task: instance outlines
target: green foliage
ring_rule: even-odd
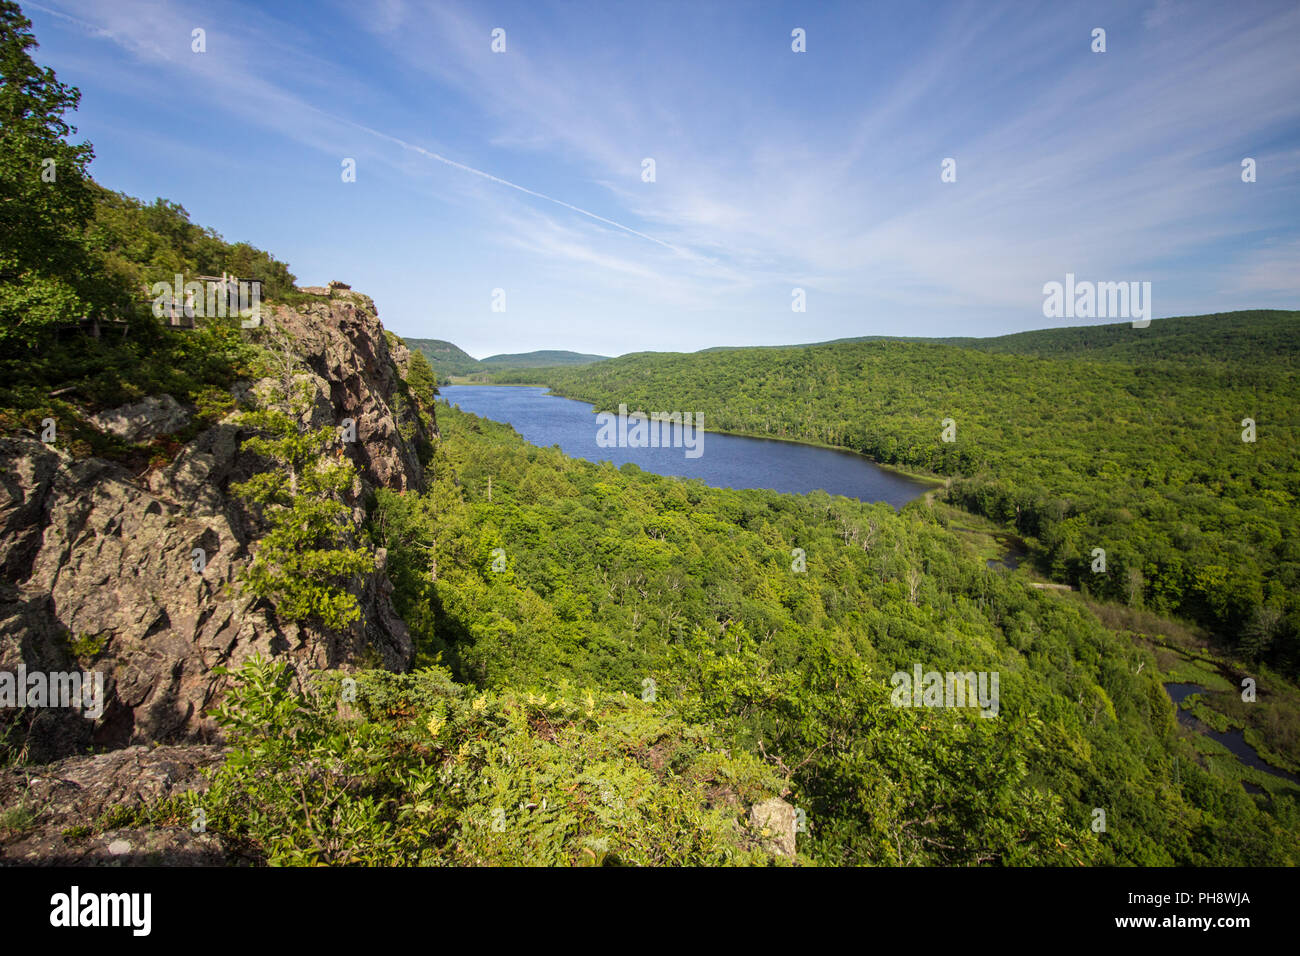
[[[94,219],[87,231],[87,242],[98,254],[108,271],[139,296],[152,299],[145,289],[158,281],[172,284],[177,273],[187,280],[197,275],[220,275],[225,271],[240,277],[263,279],[263,300],[283,300],[293,295],[294,279],[286,264],[245,242],[229,243],[213,230],[193,223],[182,205],[159,198],[150,204],[90,183],[94,198]]]
[[[43,340],[51,329],[89,314],[118,313],[130,301],[125,285],[108,281],[84,241],[83,230],[94,215],[94,198],[87,168],[94,154],[90,144],[71,145],[66,138],[77,131],[63,117],[79,105],[80,91],[59,82],[51,69],[38,67],[27,52],[38,46],[17,3],[0,0],[0,179],[0,344],[30,346]]]
[[[1149,654],[1101,624],[1080,602],[1041,592],[987,567],[923,508],[893,509],[820,494],[801,496],[723,489],[578,461],[525,444],[510,429],[440,405],[438,446],[427,494],[378,492],[369,530],[376,544],[387,547],[397,607],[415,634],[423,660],[442,659],[458,680],[498,693],[561,681],[635,699],[653,685],[658,707],[719,735],[734,751],[756,754],[779,772],[809,822],[799,844],[819,862],[838,864],[1186,864],[1239,859],[1238,837],[1259,851],[1257,862],[1300,861],[1300,834],[1287,815],[1292,797],[1279,793],[1258,806],[1234,783],[1215,781],[1180,737]],[[919,662],[928,669],[1000,672],[1002,709],[995,720],[966,711],[894,708],[890,699],[890,674]],[[1095,835],[1089,828],[1093,807],[1108,808],[1109,831]],[[807,550],[807,573],[790,570],[793,547]],[[505,571],[491,570],[498,547],[506,554]]]
[[[73,639],[69,636],[69,648],[74,658],[80,661],[93,661],[103,650],[107,643],[107,638],[101,634],[82,634]]]
[[[301,686],[286,665],[255,659],[244,666],[216,715],[235,748],[206,793],[189,798],[206,813],[208,828],[242,845],[251,858],[276,865],[356,864],[367,865],[705,865],[759,863],[770,859],[758,846],[758,835],[744,826],[744,806],[771,793],[779,781],[752,756],[727,754],[706,731],[662,714],[640,701],[563,687],[544,692],[472,692],[454,683],[438,667],[400,676],[381,671],[356,674],[356,704],[342,704],[340,674],[323,674]]]
[[[348,546],[354,537],[352,509],[345,499],[353,494],[357,479],[356,467],[346,458],[327,455],[337,443],[336,429],[329,425],[313,429],[302,423],[313,397],[311,383],[302,381],[290,401],[290,414],[268,406],[241,415],[241,423],[260,432],[245,441],[241,447],[271,461],[273,467],[231,487],[232,492],[258,506],[271,528],[259,543],[256,555],[242,577],[250,593],[274,600],[277,614],[285,620],[313,620],[332,630],[342,631],[360,618],[360,607],[349,586],[376,567],[373,553],[365,546]]]
[[[193,397],[193,403],[195,407],[195,419],[205,425],[213,424],[219,421],[235,410],[238,403],[231,391],[210,385],[204,385],[197,389]]]
[[[436,377],[428,360],[421,351],[411,351],[410,356],[409,367],[406,380],[412,392],[424,408],[432,409],[438,394]]]
[[[31,829],[35,823],[38,815],[37,811],[24,800],[14,805],[0,810],[0,836],[9,837],[20,835]]]
[[[48,342],[35,351],[0,354],[0,431],[9,434],[21,427],[39,432],[41,419],[52,417],[56,420],[60,445],[79,458],[90,454],[144,465],[136,451],[112,436],[101,433],[85,421],[89,414],[163,392],[194,406],[198,423],[210,423],[234,405],[228,388],[241,377],[249,377],[258,353],[242,340],[239,329],[205,326],[192,330],[157,329],[150,337],[95,339],[85,335],[72,335]]]
[[[1122,326],[1048,330],[988,340],[953,340],[956,344],[878,340],[789,348],[731,349],[692,354],[638,354],[576,369],[547,369],[544,380],[559,394],[595,402],[598,408],[701,410],[710,429],[849,447],[888,464],[953,476],[950,501],[1015,529],[1029,541],[1039,571],[1103,598],[1193,619],[1213,628],[1229,648],[1245,638],[1243,651],[1300,673],[1300,456],[1300,313],[1251,312],[1155,321],[1146,330]],[[1092,548],[1106,550],[1107,573],[1092,573]],[[1257,442],[1241,441],[1243,418],[1257,422]],[[941,422],[956,421],[956,442],[941,441]],[[500,381],[536,379],[535,375],[497,376]]]

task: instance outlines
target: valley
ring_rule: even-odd
[[[674,21],[654,48],[652,9],[630,31],[559,5],[489,28],[443,9],[227,16],[207,61],[205,29],[123,0],[155,39],[140,45],[86,4],[76,17],[32,7],[58,45],[51,61],[95,84],[87,117],[106,156],[72,137],[81,92],[35,61],[32,23],[13,0],[0,1],[0,865],[8,867],[200,867],[250,895],[277,867],[363,867],[375,901],[382,867],[981,867],[982,893],[947,894],[973,913],[1023,898],[1008,868],[1087,875],[1089,884],[1042,879],[1043,897],[1112,917],[1098,868],[1255,867],[1300,866],[1300,313],[1294,306],[1293,224],[1272,219],[1290,196],[1268,125],[1210,151],[1198,132],[1152,144],[1179,115],[1119,137],[1155,168],[1057,143],[1023,50],[966,30],[958,49],[932,49],[932,24],[882,24],[832,4],[809,30],[760,14],[699,35],[728,41],[700,56]],[[1101,89],[1156,115],[1116,54],[1048,15],[1030,37],[1076,116],[1107,108]],[[274,116],[234,153],[140,134],[164,110]],[[877,30],[914,63],[888,63],[879,103],[835,71],[834,41]],[[954,97],[1014,87],[1005,127],[965,108],[931,129],[930,78]],[[686,77],[681,102],[616,99],[625,63],[656,69],[655,98]],[[167,869],[154,915],[175,920],[211,894]],[[1156,91],[1219,73],[1177,44]],[[1233,74],[1280,124],[1296,102],[1244,67]],[[315,278],[307,285],[274,253],[200,223],[266,237]],[[1146,14],[1136,60],[1184,20]],[[1103,315],[1132,321],[1005,333],[1035,322]],[[141,86],[115,71],[144,57],[163,81]],[[1236,27],[1254,44],[1279,34],[1252,14]],[[309,66],[334,35],[346,35],[349,56]],[[288,83],[207,65],[243,59]],[[588,58],[567,53],[578,35],[610,43]],[[1075,223],[1065,237],[1037,233],[1044,221]],[[965,142],[960,186],[947,141]],[[912,914],[939,897],[934,871]],[[1195,313],[1157,318],[1152,298]],[[1143,873],[1143,901],[1169,901]]]

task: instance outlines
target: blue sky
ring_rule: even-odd
[[[183,204],[195,221],[277,254],[306,285],[339,279],[374,297],[385,325],[401,335],[449,339],[476,356],[553,347],[603,353],[804,342],[859,335],[989,335],[1066,323],[1043,318],[1043,284],[1072,274],[1097,281],[1151,281],[1155,317],[1254,308],[1300,308],[1300,4],[1289,2],[1068,4],[527,2],[454,4],[394,0],[342,3],[49,0],[22,4],[41,45],[34,56],[84,93],[75,124],[97,150],[92,172],[103,185],[149,200],[159,195]],[[1241,182],[1242,158],[1257,160],[1257,182]],[[957,182],[940,182],[941,161],[956,159]],[[1106,29],[1106,53],[1091,52],[1093,27]],[[793,28],[805,29],[807,52],[791,52]],[[806,290],[806,313],[791,312],[794,287]],[[343,159],[356,159],[357,182],[342,182]],[[206,30],[206,53],[191,51],[193,29]],[[642,159],[655,159],[656,182],[642,182]],[[505,29],[506,53],[491,52],[492,32]],[[491,311],[496,288],[505,289],[506,312]]]

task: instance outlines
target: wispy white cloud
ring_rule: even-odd
[[[707,57],[681,52],[672,8],[632,30],[626,14],[601,8],[519,5],[485,16],[474,6],[394,0],[366,9],[338,2],[322,16],[383,62],[350,63],[347,49],[322,44],[313,22],[286,22],[263,10],[224,19],[208,35],[223,51],[208,59],[188,55],[188,31],[201,20],[197,8],[144,0],[44,4],[85,34],[108,40],[205,103],[328,157],[352,155],[385,174],[388,194],[419,193],[456,207],[456,234],[478,249],[510,250],[515,268],[569,272],[606,311],[713,310],[721,317],[755,315],[739,331],[755,337],[783,335],[791,285],[807,286],[811,302],[835,302],[841,334],[895,330],[923,319],[1021,326],[1040,312],[1042,282],[1068,271],[1104,278],[1155,278],[1172,309],[1198,311],[1179,295],[1295,295],[1283,274],[1295,246],[1300,190],[1297,162],[1300,8],[1276,3],[1246,10],[1159,1],[1149,9],[1044,7],[1030,17],[1013,8],[946,6],[931,28],[881,35],[855,61],[814,25],[802,98],[767,76],[787,61],[759,60],[747,32]],[[697,32],[739,30],[726,11],[706,7],[692,24]],[[1087,51],[1093,16],[1110,27],[1107,54]],[[1261,182],[1241,184],[1236,169],[1243,154],[1258,158]],[[490,53],[490,29],[507,27],[509,53]],[[958,182],[939,182],[940,159],[957,158]],[[846,6],[823,17],[857,24],[864,11]],[[657,160],[657,182],[641,182],[640,161]],[[1203,312],[1232,306],[1206,300]],[[435,104],[443,123],[424,118]]]

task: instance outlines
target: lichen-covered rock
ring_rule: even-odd
[[[765,845],[773,852],[782,856],[793,858],[796,853],[796,836],[797,818],[794,807],[778,797],[773,798],[754,804],[751,810],[751,824],[757,830]]]
[[[99,829],[109,812],[140,810],[187,791],[205,792],[208,786],[205,772],[218,766],[224,751],[216,746],[132,747],[101,754],[71,757],[46,766],[10,768],[0,772],[0,807],[6,808],[6,830],[0,832],[0,865],[217,865],[234,861],[217,834],[196,832],[190,820],[174,826]]]
[[[336,291],[332,300],[292,308],[281,306],[271,311],[269,325],[291,337],[295,354],[301,357],[306,370],[315,374],[332,410],[335,425],[350,417],[356,424],[357,441],[346,448],[368,485],[399,490],[423,488],[424,480],[416,445],[429,439],[399,373],[370,298],[350,290]]]
[[[189,414],[169,393],[148,397],[140,401],[102,412],[92,417],[91,421],[99,430],[110,433],[129,442],[137,442],[177,431],[189,423]]]
[[[389,336],[388,344],[391,357],[400,374],[404,378],[409,375],[410,367],[410,350],[399,337]]]
[[[30,761],[49,761],[97,747],[216,740],[218,730],[204,713],[223,693],[227,679],[212,672],[219,665],[236,668],[254,654],[287,658],[298,670],[376,665],[404,671],[415,658],[412,638],[393,608],[381,552],[378,569],[357,585],[362,618],[345,634],[278,620],[271,602],[242,594],[238,575],[251,561],[262,527],[229,488],[266,465],[240,447],[249,434],[233,415],[192,439],[168,466],[139,477],[117,464],[94,458],[79,461],[31,437],[0,440],[0,670],[102,672],[106,702],[102,716],[92,720],[69,708],[0,709],[0,735]],[[297,371],[315,388],[314,425],[356,420],[358,441],[346,446],[366,488],[417,489],[424,481],[414,442],[428,439],[410,404],[368,297],[342,290],[338,299],[297,310],[279,307],[271,318],[272,333],[287,333]]]

